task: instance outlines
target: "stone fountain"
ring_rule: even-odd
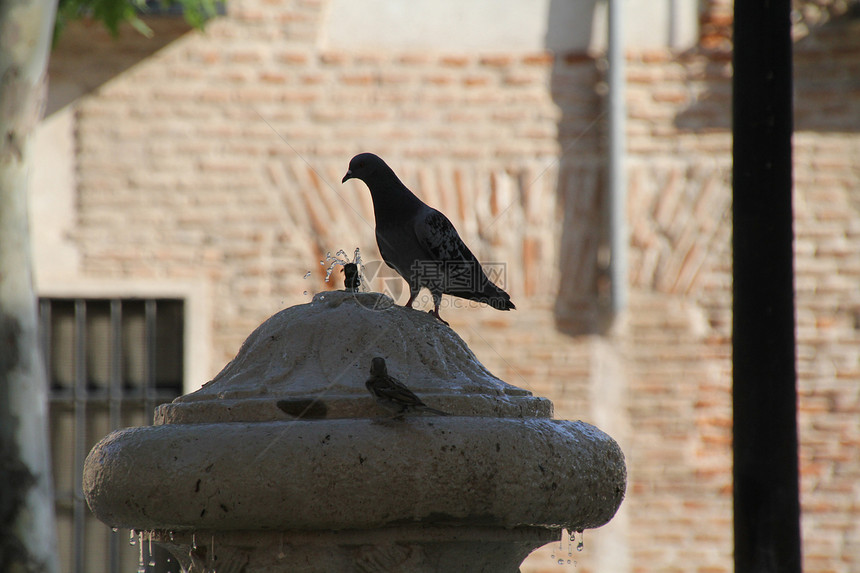
[[[202,389],[157,408],[154,426],[123,429],[107,436],[89,452],[84,471],[84,491],[94,515],[111,526],[146,531],[153,541],[166,547],[188,571],[230,573],[365,571],[515,571],[533,549],[560,538],[562,527],[574,532],[603,525],[613,517],[625,495],[626,471],[622,451],[610,437],[588,423],[552,419],[552,403],[492,376],[455,332],[424,312],[395,306],[390,298],[378,293],[335,291],[317,294],[310,303],[285,309],[264,322],[246,340],[236,357]],[[408,415],[398,420],[380,407],[364,387],[372,357],[385,357],[390,372],[430,405],[452,415]]]

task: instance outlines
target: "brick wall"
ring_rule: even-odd
[[[116,45],[93,28],[73,26],[52,58],[52,76],[69,78],[70,70],[108,68],[125,71],[87,84],[88,94],[75,100],[78,189],[75,240],[81,255],[81,275],[98,279],[201,279],[209,284],[212,300],[213,372],[230,360],[249,331],[278,309],[310,300],[303,292],[324,289],[324,253],[360,247],[366,263],[377,257],[369,193],[360,182],[339,183],[351,155],[369,149],[385,157],[412,190],[448,214],[480,260],[507,262],[507,285],[519,310],[504,314],[485,308],[442,309],[443,314],[489,368],[507,381],[554,399],[558,416],[597,422],[619,440],[627,456],[630,481],[618,523],[587,534],[585,551],[577,555],[577,571],[607,570],[608,537],[624,541],[631,571],[732,571],[731,462],[730,56],[725,51],[726,2],[714,2],[701,50],[681,54],[658,50],[631,52],[628,59],[630,268],[631,296],[628,316],[608,329],[605,324],[602,220],[605,117],[601,117],[603,61],[586,54],[402,52],[349,53],[324,49],[319,40],[324,1],[231,2],[229,17],[212,22],[204,35],[160,19],[152,26],[176,39],[153,52],[128,33]],[[805,571],[857,571],[860,555],[860,447],[858,236],[860,126],[856,31],[830,25],[798,42],[796,167],[798,343]],[[557,571],[549,548],[532,555],[524,571]],[[88,46],[113,46],[91,53]]]
[[[860,101],[856,78],[860,72],[859,24],[833,21],[798,42],[795,66],[797,99],[795,147],[795,226],[798,362],[800,380],[799,411],[804,553],[804,566],[806,571],[832,571],[842,573],[860,570],[860,383],[860,243],[857,224],[860,216],[860,171],[856,162],[860,148]]]

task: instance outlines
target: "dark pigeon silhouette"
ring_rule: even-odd
[[[395,412],[395,417],[399,417],[408,412],[421,411],[432,413],[438,415],[450,415],[447,413],[430,407],[423,403],[411,390],[398,380],[388,374],[385,359],[381,357],[376,357],[372,359],[370,371],[371,376],[365,383],[368,390],[384,408]]]
[[[379,157],[371,153],[362,153],[352,158],[342,182],[355,178],[364,181],[371,193],[376,222],[376,239],[382,259],[408,282],[411,295],[405,306],[411,307],[421,288],[425,287],[430,290],[434,303],[433,315],[444,323],[439,314],[441,295],[446,294],[484,303],[500,310],[516,309],[509,295],[487,277],[476,258],[462,240],[453,225],[445,215],[422,202],[402,183],[392,169]]]

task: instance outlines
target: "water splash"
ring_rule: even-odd
[[[561,553],[563,549],[563,545],[562,545],[564,538],[564,534],[565,530],[563,528],[562,531],[562,535],[558,546],[557,551],[554,550],[551,555],[551,559],[555,560],[556,558],[557,560],[556,552]],[[563,565],[563,560],[559,557],[557,562],[561,565],[562,563]]]
[[[583,547],[582,534],[582,530],[569,530],[562,528],[558,548],[552,552],[551,557],[559,566],[570,565],[576,568],[578,564],[573,558],[574,545],[576,542],[576,547],[578,551],[582,551]],[[563,557],[565,540],[568,546],[566,547],[567,557]]]
[[[148,565],[151,567],[155,567],[156,563],[153,556],[152,539],[152,532],[148,532],[148,550],[149,558]]]
[[[319,262],[323,265],[328,264],[325,277],[325,282],[329,284],[331,275],[333,272],[335,267],[339,265],[342,266],[351,262],[348,257],[345,251],[342,249],[336,252],[333,257],[329,251],[326,254],[325,260]]]
[[[144,562],[144,543],[143,532],[139,532],[139,554],[138,569],[138,573],[146,573],[146,566]]]
[[[344,266],[351,263],[357,265],[361,278],[365,276],[365,270],[361,257],[360,248],[357,247],[354,252],[351,260],[348,254],[342,249],[337,251],[333,257],[329,251],[326,255],[325,260],[320,261],[321,265],[328,265],[326,272],[325,283],[331,282],[331,276],[336,266]],[[362,285],[366,283],[366,280],[362,280]]]
[[[211,537],[211,541],[210,546],[207,557],[207,561],[211,563],[211,572],[215,573],[216,569],[215,568],[215,559],[216,561],[215,552],[215,544],[214,533]]]
[[[347,290],[358,290],[365,292],[369,290],[366,286],[367,282],[366,277],[366,269],[361,259],[360,248],[356,247],[351,259],[345,250],[341,249],[333,254],[330,251],[326,252],[325,258],[320,261],[320,265],[326,268],[325,277],[324,279],[325,283],[331,283],[333,274],[338,265],[343,268],[351,264],[356,265],[358,272],[358,281],[359,285],[358,289],[354,289],[347,288]],[[310,277],[312,273],[308,270],[302,278],[306,279]],[[304,297],[311,293],[309,290],[303,292]],[[345,275],[344,279],[348,278]]]

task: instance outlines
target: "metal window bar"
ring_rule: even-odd
[[[84,462],[87,452],[86,434],[87,410],[87,361],[86,302],[80,298],[74,302],[74,315],[75,367],[73,400],[74,408],[74,460],[72,481],[74,485],[73,494],[74,554],[75,571],[84,571],[85,525],[86,516],[84,498],[82,488]]]
[[[109,406],[109,426],[111,432],[119,429],[121,422],[122,380],[122,370],[123,366],[122,355],[122,302],[118,299],[111,299],[110,304],[110,338],[111,342],[110,355],[110,378],[108,394]],[[108,556],[110,571],[115,572],[120,571],[120,536],[113,532],[108,537]]]
[[[51,422],[57,426],[53,441],[59,527],[65,532],[66,548],[60,548],[63,573],[82,573],[95,570],[119,573],[132,570],[138,561],[139,548],[127,546],[128,532],[112,532],[90,514],[83,495],[83,464],[89,449],[107,432],[131,425],[150,424],[156,405],[172,400],[182,392],[183,301],[171,299],[80,299],[40,299],[40,339],[51,388]],[[178,565],[163,551],[153,547],[156,566],[145,566],[147,573],[178,571]],[[147,565],[151,557],[146,546],[144,550]]]
[[[152,423],[154,411],[154,397],[156,381],[157,366],[156,362],[157,310],[155,300],[150,299],[145,301],[144,307],[145,325],[145,360],[143,395],[144,406],[147,423]]]

